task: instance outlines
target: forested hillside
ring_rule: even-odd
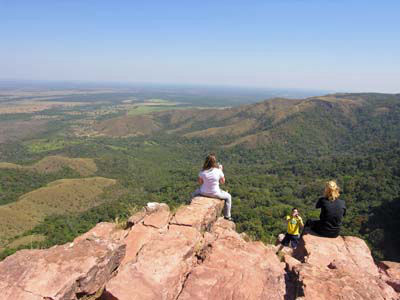
[[[171,110],[142,115],[122,115],[97,118],[91,125],[90,136],[75,136],[68,129],[76,124],[78,117],[65,117],[53,122],[53,129],[24,142],[11,142],[0,145],[1,162],[19,164],[19,168],[0,168],[0,192],[2,203],[13,203],[25,194],[45,186],[55,179],[84,177],[72,166],[65,165],[54,173],[41,173],[20,166],[32,166],[49,156],[93,159],[96,165],[90,175],[117,180],[116,184],[105,189],[96,202],[100,204],[85,211],[74,212],[62,210],[46,217],[30,229],[10,239],[3,240],[2,257],[16,250],[9,244],[25,236],[40,235],[46,239],[19,246],[20,247],[45,247],[71,240],[100,221],[122,220],[139,206],[150,201],[167,202],[172,208],[188,201],[191,193],[196,187],[196,178],[206,153],[214,151],[223,165],[227,180],[226,187],[233,196],[233,217],[240,231],[246,231],[251,237],[272,243],[278,234],[286,230],[282,217],[295,205],[305,218],[318,217],[319,212],[313,207],[322,192],[324,181],[335,178],[342,189],[342,198],[347,202],[348,212],[344,222],[343,234],[364,237],[370,245],[376,258],[400,261],[400,240],[397,229],[400,224],[397,217],[400,211],[400,95],[376,94],[337,94],[299,100],[275,99],[255,104],[223,109],[201,109]]]

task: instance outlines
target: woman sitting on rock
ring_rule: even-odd
[[[321,197],[316,204],[316,208],[321,208],[320,220],[308,220],[305,226],[311,228],[311,230],[318,234],[322,236],[331,238],[335,238],[339,235],[342,222],[342,218],[345,216],[346,210],[345,201],[338,199],[340,194],[340,190],[335,181],[330,181],[326,183],[324,193],[324,197]]]
[[[198,183],[202,186],[191,195],[194,197],[200,195],[208,197],[218,198],[225,201],[224,210],[224,215],[225,219],[232,220],[231,215],[231,195],[227,192],[220,189],[219,184],[225,184],[225,179],[222,165],[218,164],[216,158],[215,154],[209,154],[206,158],[203,167],[198,176]]]

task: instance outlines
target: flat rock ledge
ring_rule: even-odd
[[[0,300],[75,300],[79,299],[122,300],[203,300],[312,299],[386,299],[400,299],[400,264],[386,261],[375,264],[368,248],[363,240],[353,237],[341,237],[330,239],[306,234],[295,251],[283,251],[278,255],[276,246],[251,241],[235,231],[235,224],[220,217],[224,202],[214,198],[195,197],[189,205],[181,206],[173,214],[166,204],[151,203],[128,219],[128,229],[118,229],[114,223],[100,223],[71,243],[44,250],[22,250],[0,262]]]

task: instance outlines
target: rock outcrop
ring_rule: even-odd
[[[0,262],[0,300],[33,300],[75,300],[89,295],[90,299],[113,300],[206,300],[304,299],[400,299],[400,264],[386,261],[376,265],[367,246],[363,240],[353,237],[341,237],[330,239],[306,234],[295,251],[282,251],[280,255],[276,255],[277,247],[244,239],[244,235],[236,233],[234,223],[219,217],[223,207],[223,201],[210,198],[196,197],[190,205],[180,207],[173,213],[166,204],[150,203],[128,220],[129,229],[119,229],[112,223],[100,223],[88,232],[68,244],[44,250],[22,250]]]
[[[311,300],[336,299],[399,299],[399,295],[396,292],[384,279],[380,274],[377,266],[374,262],[369,249],[365,242],[361,239],[349,236],[333,238],[325,238],[310,234],[305,234],[302,239],[299,246],[292,255],[298,259],[297,261],[287,260],[288,267],[292,272],[292,279],[295,283],[295,295],[304,297]]]
[[[393,288],[396,292],[400,293],[400,263],[393,262],[387,261],[383,261],[378,263],[379,268],[382,275],[382,277],[389,285],[393,287]]]
[[[103,287],[110,278],[112,274],[118,267],[125,253],[125,245],[122,243],[116,243],[109,240],[95,239],[85,239],[74,243],[58,246],[44,250],[22,250],[11,256],[7,257],[4,261],[0,263],[0,299],[9,300],[68,300],[77,299],[81,296],[94,294]]]
[[[260,242],[247,242],[243,240],[239,234],[234,231],[234,224],[223,219],[219,219],[212,228],[211,233],[206,237],[206,241],[200,254],[200,262],[192,270],[188,276],[183,289],[177,300],[227,299],[237,300],[244,299],[285,299],[286,294],[284,265],[275,254],[276,250],[272,247],[267,247]]]

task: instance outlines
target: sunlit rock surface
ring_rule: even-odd
[[[287,248],[276,255],[278,247],[249,240],[245,234],[238,234],[235,230],[235,224],[220,217],[224,202],[218,199],[195,197],[190,205],[181,206],[173,213],[166,204],[150,203],[128,220],[128,229],[123,229],[112,223],[100,223],[88,232],[77,238],[71,243],[44,250],[22,250],[0,262],[0,299],[30,300],[69,299],[74,300],[89,296],[93,299],[110,300],[198,300],[209,299],[213,300],[300,299],[400,299],[400,264],[386,261],[375,263],[365,242],[355,237],[324,238],[310,234],[304,235],[295,251]]]

